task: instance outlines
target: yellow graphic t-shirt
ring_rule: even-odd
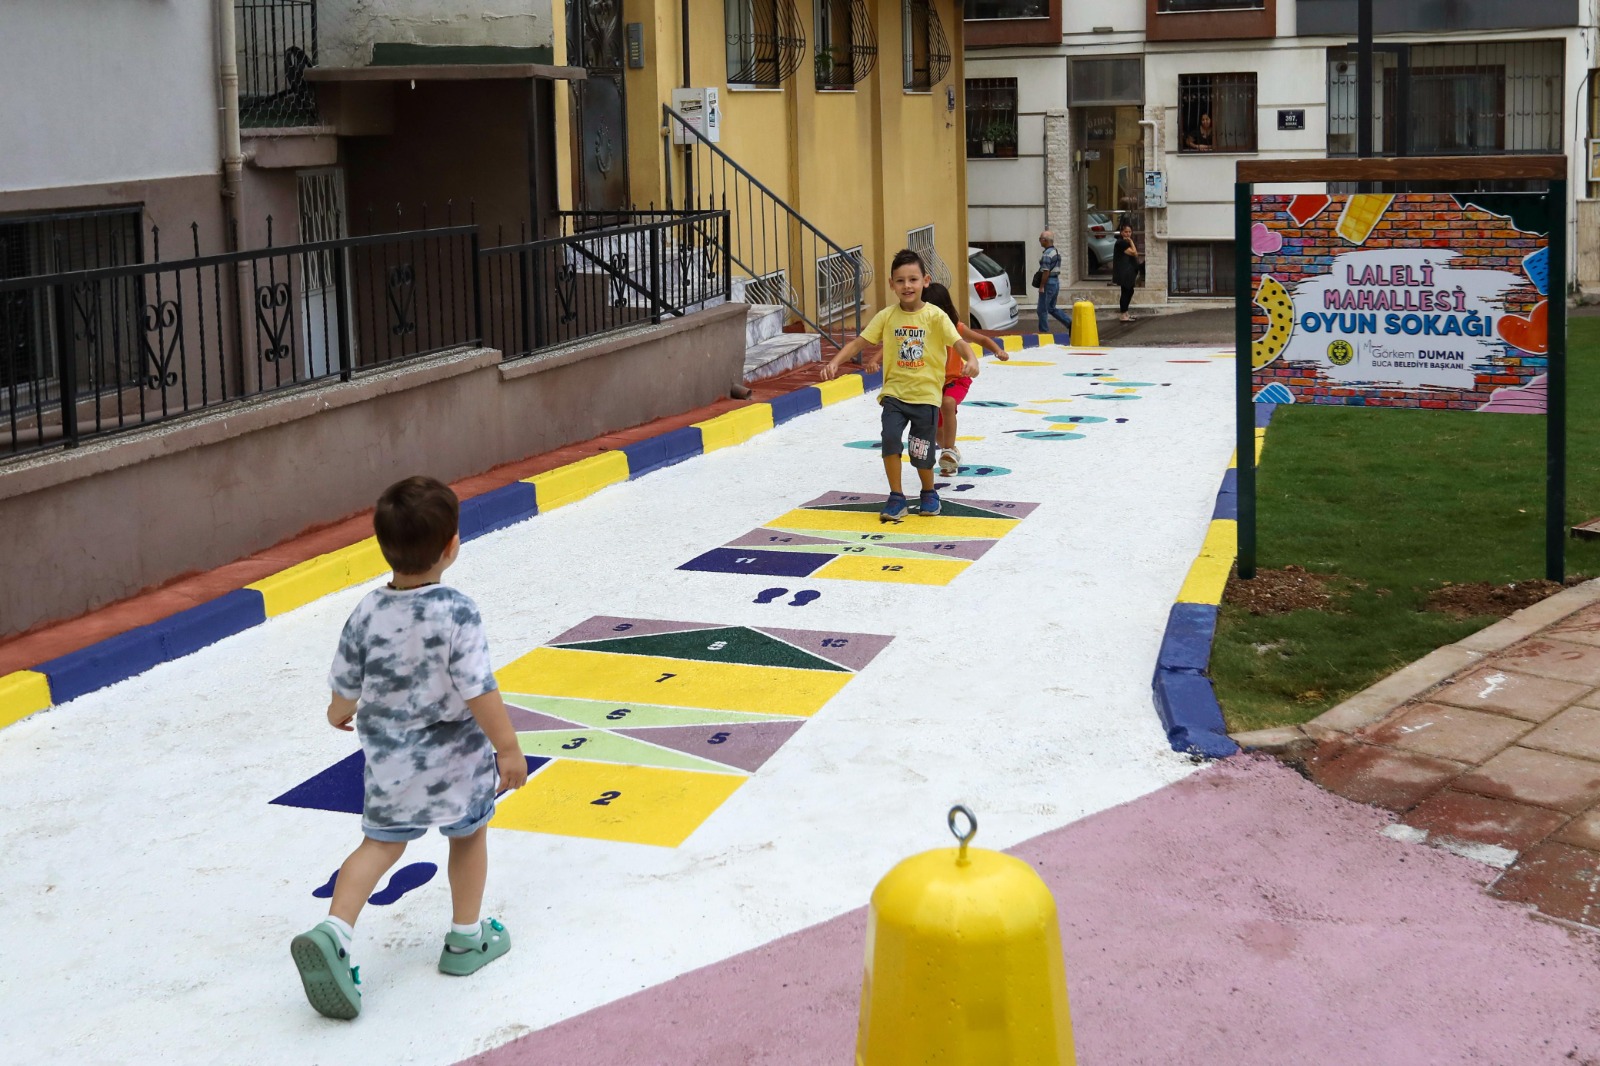
[[[882,344],[884,380],[881,395],[894,397],[905,403],[939,406],[942,402],[948,350],[960,340],[956,327],[944,312],[930,303],[915,312],[905,312],[896,304],[876,314],[860,336],[870,344]]]

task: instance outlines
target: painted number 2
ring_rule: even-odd
[[[590,801],[591,805],[597,805],[604,806],[609,805],[612,801],[620,798],[622,794],[620,791],[604,791],[597,799]]]

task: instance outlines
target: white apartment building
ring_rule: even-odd
[[[1032,275],[1041,229],[1052,228],[1064,258],[1063,305],[1080,296],[1106,301],[1112,232],[1123,219],[1132,223],[1147,264],[1135,305],[1204,303],[1233,296],[1233,193],[1238,160],[1355,155],[1357,128],[1356,0],[968,0],[966,28],[969,239],[1008,268],[1015,287]],[[1596,127],[1597,4],[1592,0],[1453,0],[1449,3],[1380,1],[1375,4],[1374,145],[1387,155],[1567,154],[1571,161],[1569,246],[1573,279],[1588,288],[1600,288],[1600,211],[1588,144]]]

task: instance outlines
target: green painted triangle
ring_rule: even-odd
[[[789,716],[659,705],[599,701],[506,692],[502,695],[507,703],[527,710],[562,718],[589,727],[606,729],[669,726],[737,724],[798,720]]]
[[[700,661],[845,672],[845,668],[813,655],[781,640],[743,627],[718,628],[608,639],[559,645],[563,647],[592,651],[653,656]]]
[[[888,544],[903,543],[926,543],[934,537],[928,533],[865,533],[849,531],[808,530],[788,529],[772,526],[762,527],[776,532],[795,533],[811,537],[835,539],[841,543],[854,544],[867,542]],[[951,536],[940,532],[937,538],[940,542],[973,541],[993,542],[998,536]],[[774,546],[774,550],[793,550],[789,545]]]
[[[524,754],[538,756],[706,772],[730,773],[737,772],[726,765],[603,730],[547,730],[518,733],[519,744]]]
[[[941,497],[941,516],[997,519],[1015,521],[1015,517],[972,506]],[[806,510],[831,511],[843,511],[877,513],[882,511],[884,503],[867,503],[865,504],[840,504],[806,508]]]

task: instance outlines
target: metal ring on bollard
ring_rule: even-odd
[[[950,830],[959,842],[960,847],[957,859],[958,865],[968,865],[967,850],[968,844],[976,835],[978,825],[975,815],[964,805],[957,804],[951,808],[947,817],[947,823]],[[957,829],[957,815],[963,815],[969,823],[967,831],[963,833]]]

